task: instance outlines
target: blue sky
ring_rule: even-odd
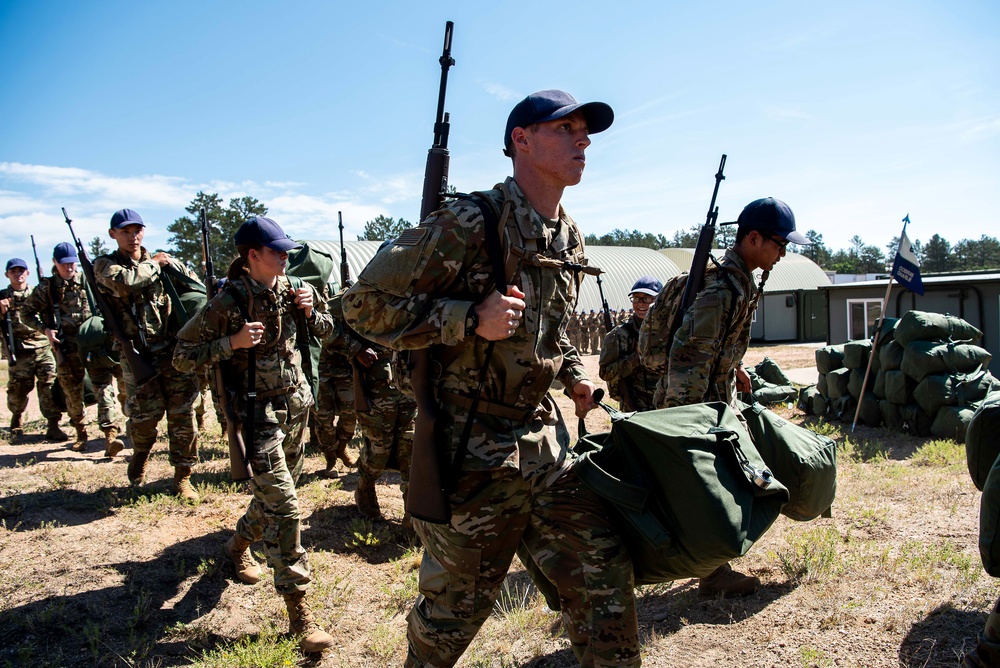
[[[510,172],[500,149],[506,116],[518,99],[538,89],[561,87],[582,100],[605,100],[616,110],[615,124],[592,140],[584,181],[566,192],[563,202],[585,232],[600,234],[616,228],[666,234],[703,222],[720,156],[729,155],[719,201],[721,220],[732,220],[752,198],[775,195],[793,206],[801,230],[816,229],[832,249],[846,247],[853,234],[884,248],[910,213],[910,238],[925,240],[937,232],[950,241],[1000,233],[994,209],[1000,175],[1000,5],[993,0],[887,2],[439,3],[404,2],[76,2],[0,0],[0,243],[3,257],[30,256],[29,234],[35,234],[45,260],[54,244],[68,237],[59,209],[66,206],[81,238],[104,235],[114,209],[133,207],[147,220],[147,248],[168,247],[166,228],[200,189],[227,198],[251,194],[269,205],[271,214],[295,238],[335,238],[338,209],[351,239],[377,214],[415,220],[437,96],[444,22],[456,23],[446,109],[451,113],[451,182],[461,190],[488,188]]]

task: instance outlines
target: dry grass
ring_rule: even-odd
[[[378,490],[388,522],[363,521],[353,508],[354,472],[332,482],[315,477],[321,458],[310,455],[300,489],[304,515],[303,538],[316,579],[311,594],[320,622],[336,637],[338,647],[321,657],[302,657],[282,634],[288,619],[268,580],[253,587],[234,582],[220,566],[217,548],[228,536],[249,497],[228,481],[222,441],[210,430],[194,479],[203,500],[190,506],[167,495],[169,470],[163,448],[156,449],[148,485],[136,491],[125,485],[125,461],[104,461],[95,442],[81,455],[37,440],[11,447],[0,429],[0,666],[401,666],[405,652],[405,616],[416,594],[419,547],[400,527],[401,505],[396,476],[385,476]],[[952,443],[821,422],[780,411],[837,439],[840,451],[838,497],[832,518],[799,524],[782,517],[735,567],[762,578],[765,587],[756,595],[738,600],[698,598],[693,580],[641,588],[638,595],[644,666],[801,666],[914,667],[955,666],[985,622],[985,613],[1000,591],[983,572],[977,552],[979,496],[965,471],[962,447]],[[558,621],[516,564],[497,609],[458,665],[483,667],[576,665]],[[752,348],[748,363],[770,355],[787,369],[812,356],[811,347]],[[607,420],[597,412],[588,417],[589,430],[607,429]]]

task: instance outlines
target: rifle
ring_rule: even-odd
[[[151,380],[158,375],[158,371],[148,362],[136,348],[133,342],[125,333],[120,322],[116,319],[114,310],[106,295],[99,289],[93,265],[86,252],[80,240],[76,237],[71,220],[63,207],[62,212],[78,252],[79,260],[85,276],[101,312],[105,326],[117,341],[123,352],[131,373],[135,380],[137,385],[142,385]]]
[[[433,362],[429,349],[410,350],[409,365],[411,384],[418,409],[415,420],[409,489],[404,508],[410,515],[429,522],[441,524],[449,523],[451,518],[449,494],[446,484],[446,472],[437,446],[440,411],[434,391],[432,366]],[[444,110],[448,71],[455,61],[451,56],[453,22],[447,20],[442,55],[439,60],[442,69],[434,128],[434,141],[428,152],[425,170],[420,217],[422,221],[440,206],[447,188],[449,155],[447,144],[451,118]],[[471,414],[466,424],[473,423]]]
[[[349,363],[352,369],[352,380],[354,395],[355,412],[366,413],[370,412],[370,404],[367,398],[361,376],[362,371],[356,358],[352,358]],[[340,271],[342,288],[351,286],[350,270],[343,238],[344,227],[342,220],[342,212],[338,211],[338,222],[340,238],[341,258],[341,264]]]
[[[716,200],[721,181],[725,179],[723,172],[727,156],[723,153],[718,170],[715,176],[715,184],[705,223],[701,229],[692,261],[691,267],[675,322],[671,329],[671,339],[679,326],[684,314],[693,303],[698,293],[703,288],[707,264],[710,258],[715,261],[711,254],[715,234],[718,215]]]
[[[226,420],[226,432],[229,446],[231,469],[231,478],[235,483],[251,479],[252,475],[246,443],[253,445],[254,432],[253,413],[248,411],[248,427],[240,420],[234,405],[235,392],[227,388],[226,377],[232,377],[230,360],[217,362],[214,367],[214,380],[221,410]],[[213,263],[211,257],[209,229],[206,210],[203,206],[200,212],[203,250],[205,267],[205,286],[210,299],[215,296],[217,286]],[[255,368],[248,366],[248,377],[255,375]],[[244,429],[248,432],[249,440],[244,442]]]
[[[55,331],[58,343],[52,346],[56,363],[59,367],[65,363],[65,355],[63,349],[61,322],[58,305],[55,299],[52,282],[48,282],[48,288],[49,296],[52,303],[52,310],[49,314],[48,322],[49,328]],[[33,235],[30,235],[39,283],[40,286],[42,280],[42,271],[35,242]]]
[[[8,361],[9,368],[16,364],[15,345],[16,340],[14,336],[12,314],[12,308],[8,307],[5,313],[5,328],[3,342],[4,354]]]
[[[628,411],[637,411],[637,406],[632,395],[631,386],[624,379],[620,379],[618,383],[618,392],[621,399],[621,403],[623,408]],[[600,273],[598,273],[596,279],[602,303],[602,309],[604,316],[605,327],[608,333],[614,328],[611,318],[609,307],[604,294]],[[583,423],[582,417],[580,422]]]

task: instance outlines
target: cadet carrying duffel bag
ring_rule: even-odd
[[[833,440],[790,422],[760,404],[743,405],[741,410],[754,444],[764,461],[778,480],[787,487],[790,501],[781,508],[781,514],[798,521],[809,521],[830,510],[836,494],[837,473],[836,460],[836,444]]]
[[[965,439],[968,468],[976,488],[983,491],[986,480],[994,461],[1000,456],[1000,391],[990,394],[984,399],[968,425]]]
[[[787,488],[770,473],[738,416],[724,402],[711,402],[624,415],[602,404],[612,415],[612,432],[585,436],[575,447],[581,455],[573,465],[582,482],[608,501],[620,517],[621,534],[632,556],[636,584],[647,584],[708,575],[727,562],[746,553],[756,540],[770,527],[790,497]]]

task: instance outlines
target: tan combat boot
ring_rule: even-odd
[[[359,478],[355,493],[355,498],[356,504],[360,513],[370,519],[377,520],[383,518],[377,498],[375,484],[362,474]]]
[[[714,596],[720,594],[727,598],[745,596],[756,592],[761,585],[759,578],[745,575],[733,569],[727,562],[708,576],[700,579],[698,590],[700,595],[707,596]]]
[[[21,419],[21,413],[12,414],[10,426],[10,443],[13,444],[18,443],[23,437],[23,431]]]
[[[347,449],[350,441],[344,440],[338,442],[336,453],[336,457],[347,467],[352,469],[355,465],[355,461],[353,461],[347,451]]]
[[[339,478],[339,472],[336,466],[336,455],[334,454],[324,452],[325,464],[325,468],[317,472],[317,475],[323,478],[330,479],[335,479]]]
[[[108,458],[113,458],[124,449],[124,442],[118,437],[119,431],[118,427],[112,426],[104,430],[106,445],[104,456]]]
[[[48,418],[48,423],[46,435],[45,434],[46,439],[52,442],[63,442],[69,439],[68,434],[61,430],[59,424],[60,418],[58,417]]]
[[[186,501],[199,501],[199,497],[190,480],[191,472],[191,468],[184,466],[176,466],[175,469],[173,489],[174,493]]]
[[[89,438],[84,424],[80,424],[78,425],[74,425],[76,433],[76,437],[73,443],[70,447],[71,450],[79,452],[83,450]]]
[[[333,647],[334,639],[317,625],[305,597],[305,592],[297,592],[283,595],[289,618],[289,634],[299,638],[299,648],[306,653],[320,652]]]
[[[256,584],[260,580],[261,572],[258,564],[249,552],[251,542],[235,534],[223,545],[223,552],[226,558],[233,564],[237,579],[248,584]]]
[[[150,455],[150,451],[140,451],[133,448],[133,454],[127,468],[127,474],[130,484],[134,486],[141,485],[144,480],[147,462]]]

